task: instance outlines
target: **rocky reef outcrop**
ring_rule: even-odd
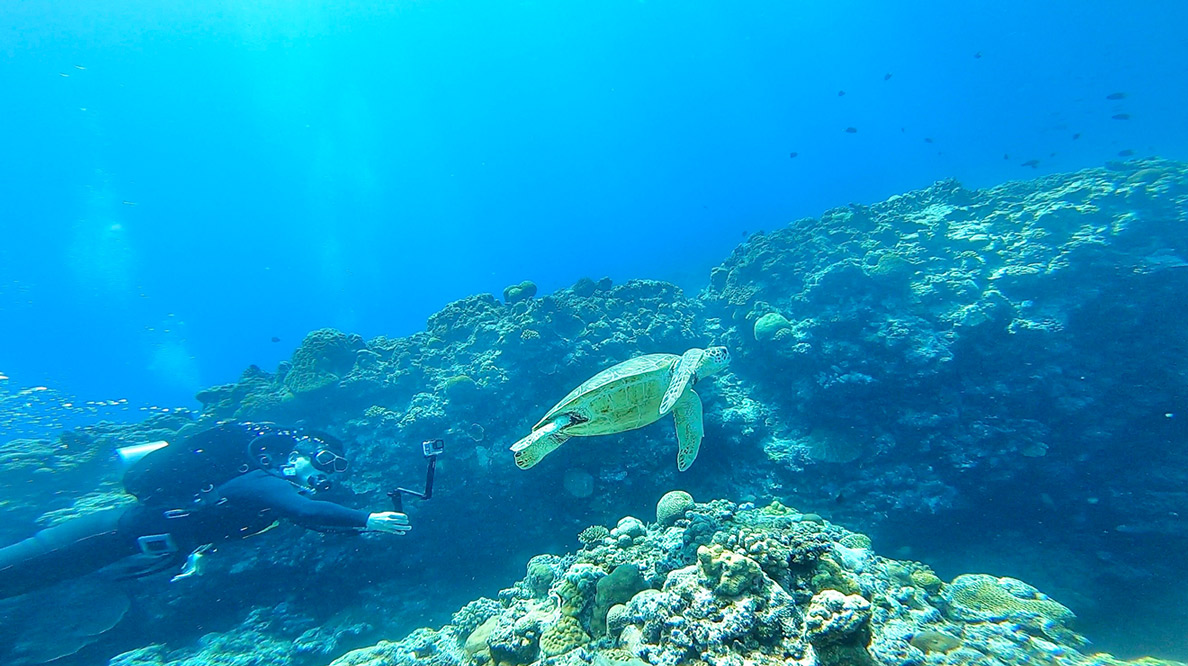
[[[1136,480],[1119,464],[1136,449],[1117,443],[1131,439],[1145,454],[1174,465],[1178,451],[1174,444],[1188,389],[1184,374],[1188,359],[1182,324],[1188,312],[1183,290],[1188,281],[1188,184],[1180,164],[1153,161],[1123,164],[970,192],[951,180],[869,206],[848,206],[747,241],[714,271],[701,297],[708,313],[728,323],[727,343],[741,356],[734,369],[750,383],[751,396],[775,414],[762,443],[771,459],[792,467],[830,464],[833,488],[869,498],[859,510],[931,511],[982,500],[1002,480],[1031,476],[1081,491],[1052,501],[1080,504],[1096,496],[1095,511],[1111,510],[1107,495],[1129,497],[1119,514],[1135,515],[1129,492]],[[1152,503],[1149,521],[1166,513]]]

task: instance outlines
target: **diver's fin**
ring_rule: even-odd
[[[141,578],[163,572],[176,566],[181,559],[177,553],[164,553],[160,554],[138,554],[127,557],[106,568],[112,577],[116,580],[128,580]]]

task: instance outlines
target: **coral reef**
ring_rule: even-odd
[[[506,287],[503,292],[504,300],[506,304],[511,304],[533,298],[537,292],[537,288],[536,284],[530,281],[524,281],[518,284]],[[586,285],[582,284],[581,292],[587,292]]]
[[[623,547],[615,540],[565,556],[543,555],[530,560],[527,577],[499,594],[501,602],[474,601],[440,629],[419,629],[406,639],[352,651],[330,665],[441,666],[528,664],[632,664],[642,666],[773,664],[902,666],[943,663],[1080,665],[1171,662],[1124,662],[1105,655],[1081,653],[1087,641],[1066,626],[1072,614],[1022,582],[973,574],[957,577],[940,596],[905,582],[917,565],[884,558],[866,550],[870,539],[832,524],[804,521],[806,515],[778,504],[779,510],[749,508],[720,500],[691,508],[711,529],[642,523],[628,516],[615,529],[628,525],[636,536],[628,548],[638,560],[655,563],[642,571],[631,565],[614,565]],[[746,554],[720,545],[735,542],[740,531],[796,550],[804,538],[808,549],[836,551],[865,550],[861,557],[838,557],[845,572],[857,581],[857,591],[848,594],[831,589],[812,592],[813,567],[787,558],[769,574]],[[1019,621],[1041,614],[1064,627],[1058,635],[1042,633],[1044,627]],[[598,617],[604,608],[609,610],[604,625]],[[807,523],[816,526],[808,531],[797,529]]]
[[[1004,645],[1047,663],[1062,649],[1069,664],[1083,662],[1062,611],[1023,583],[960,577],[946,586],[972,548],[1013,560],[1009,570],[1051,592],[1097,632],[1174,611],[1137,595],[1155,580],[1181,579],[1188,534],[1183,414],[1188,413],[1188,350],[1181,325],[1188,317],[1188,171],[1182,163],[1148,159],[973,191],[949,180],[868,206],[848,206],[747,239],[713,273],[696,296],[664,282],[585,280],[550,294],[474,295],[447,305],[413,336],[369,339],[329,329],[312,332],[275,373],[249,367],[237,382],[200,391],[201,414],[180,410],[131,425],[100,423],[64,433],[59,439],[0,441],[0,537],[11,543],[43,525],[124,502],[114,450],[122,445],[182,437],[227,418],[270,420],[324,429],[345,440],[353,469],[344,483],[355,506],[386,507],[388,488],[421,481],[421,440],[446,439],[434,500],[407,506],[416,530],[397,550],[380,538],[348,539],[281,529],[220,552],[205,579],[162,589],[158,581],[130,587],[141,635],[156,635],[183,606],[200,626],[235,627],[195,648],[145,648],[144,662],[196,659],[215,643],[231,654],[276,656],[317,625],[326,631],[306,638],[327,656],[432,621],[455,629],[425,630],[350,658],[375,665],[414,658],[494,661],[517,666],[539,657],[544,636],[558,663],[586,653],[597,663],[664,663],[695,653],[733,664],[736,652],[713,654],[712,640],[743,644],[755,660],[805,660],[825,648],[803,637],[810,602],[829,613],[837,597],[870,601],[870,658],[886,664],[982,663]],[[697,388],[705,405],[705,437],[696,467],[678,477],[670,461],[675,442],[670,429],[646,429],[594,440],[525,473],[515,469],[506,450],[564,392],[606,367],[641,353],[670,353],[714,344],[731,347],[732,370]],[[580,553],[532,560],[524,582],[452,620],[442,610],[518,574],[530,554],[560,548],[558,533],[579,533]],[[638,520],[581,528],[650,507],[671,487],[743,502],[695,504],[687,493],[665,497],[651,526]],[[631,565],[649,589],[597,598],[600,581]],[[318,598],[274,584],[276,572],[320,572]],[[933,567],[878,558],[867,541],[821,517],[862,530],[897,556],[927,558]],[[283,608],[292,622],[260,623],[261,608]],[[820,513],[799,513],[778,502],[753,509],[747,503],[773,497]],[[476,563],[477,553],[522,554]],[[367,621],[334,619],[367,608]],[[144,643],[135,636],[117,644],[125,652]],[[867,658],[838,648],[830,659]],[[444,584],[422,587],[425,571]],[[1181,632],[1163,643],[1182,650]]]
[[[333,386],[355,366],[357,353],[366,347],[359,335],[347,335],[333,329],[320,329],[307,335],[296,352],[282,380],[283,385],[293,397],[299,398],[315,394],[320,390]]]

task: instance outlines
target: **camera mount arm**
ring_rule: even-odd
[[[426,475],[426,479],[424,492],[420,492],[407,488],[399,487],[386,493],[392,502],[393,510],[399,513],[403,513],[403,495],[409,495],[424,500],[429,500],[432,496],[436,462],[437,457],[445,450],[443,440],[428,440],[422,443],[423,452],[428,461]]]

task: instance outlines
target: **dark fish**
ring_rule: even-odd
[[[1131,149],[1125,149],[1118,152],[1117,155],[1121,157],[1127,157],[1135,155],[1135,151]]]
[[[1124,113],[1120,113],[1112,116],[1112,119],[1117,120],[1129,120],[1131,115]]]
[[[1116,92],[1106,96],[1106,100],[1119,100],[1123,99],[1127,96],[1125,92]]]
[[[852,134],[858,132],[857,128],[853,127],[848,127],[844,130],[846,133],[850,133]]]
[[[1075,133],[1072,135],[1072,139],[1075,140],[1079,139],[1081,137],[1081,133]]]
[[[930,144],[933,143],[933,139],[928,137],[927,137],[923,139],[924,141],[925,142]]]
[[[1049,157],[1056,157],[1056,152],[1051,152],[1049,155]]]
[[[1022,163],[1021,166],[1034,168],[1038,168],[1037,167],[1040,161],[1036,159],[1032,159]]]
[[[276,343],[280,342],[280,338],[276,336],[271,337],[271,343]]]
[[[892,78],[893,75],[890,73],[888,73],[884,75],[884,81],[886,81]]]
[[[798,152],[790,152],[790,158],[795,158],[798,156]]]
[[[843,90],[839,90],[838,92],[838,96],[841,97],[841,96],[845,96],[846,92]]]
[[[975,53],[973,57],[976,59],[980,59],[982,56],[982,52],[980,51],[976,53]]]
[[[1005,154],[1004,152],[1003,158],[1004,160],[1008,160],[1010,159],[1009,154]]]

